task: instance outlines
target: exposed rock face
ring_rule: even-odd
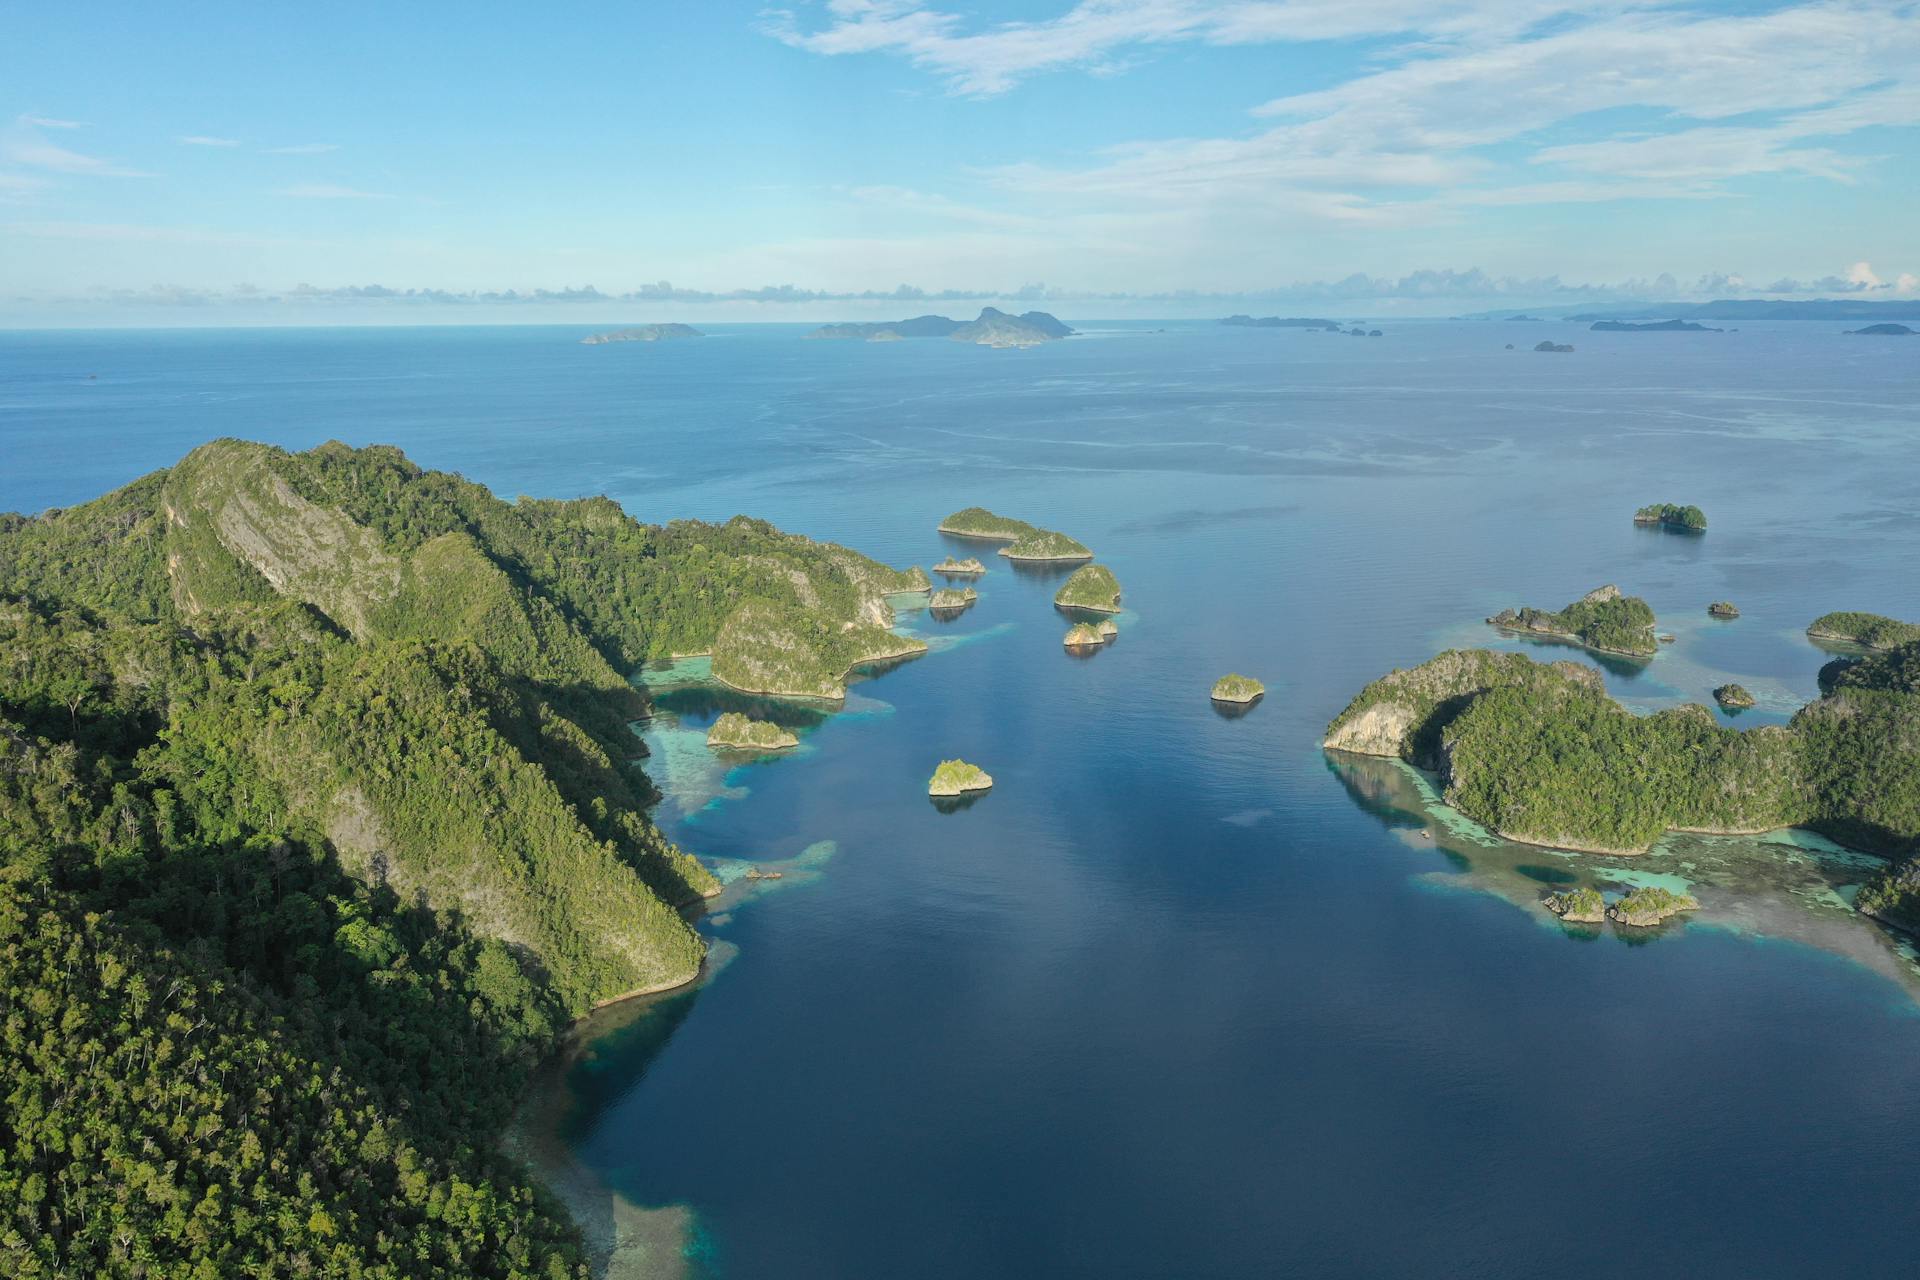
[[[1098,629],[1090,624],[1081,623],[1070,628],[1063,639],[1063,646],[1069,649],[1090,649],[1099,647],[1105,642]]]
[[[1708,612],[1711,616],[1730,619],[1740,617],[1740,610],[1730,601],[1716,601],[1708,606]]]
[[[964,588],[946,588],[933,592],[929,599],[929,608],[937,612],[957,613],[971,606],[978,598],[977,592],[970,587]]]
[[[933,566],[933,571],[948,577],[975,577],[983,575],[987,572],[986,566],[977,558],[970,557],[963,560],[950,557]]]
[[[1119,631],[1117,624],[1109,617],[1100,621],[1096,628],[1104,642],[1110,642],[1118,637]]]
[[[1554,680],[1570,681],[1597,691],[1605,689],[1602,675],[1594,668],[1573,662],[1537,663],[1522,654],[1505,654],[1484,650],[1449,650],[1416,667],[1392,672],[1370,683],[1330,725],[1322,746],[1363,754],[1397,757],[1431,769],[1441,764],[1438,720],[1461,709],[1473,696],[1492,688]]]

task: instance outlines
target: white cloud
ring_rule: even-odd
[[[84,122],[47,117],[32,113],[19,116],[19,123],[32,128],[70,130],[85,128]]]
[[[338,144],[317,142],[262,148],[266,154],[285,155],[308,155],[328,153],[340,149]]]
[[[0,159],[32,168],[68,174],[93,176],[146,177],[154,175],[124,166],[114,161],[77,152],[51,143],[42,136],[40,130],[47,127],[79,127],[68,122],[54,122],[52,126],[46,124],[43,117],[24,115],[17,118],[11,128],[0,134]]]
[[[395,198],[391,194],[367,191],[343,185],[327,183],[305,183],[279,189],[276,194],[287,197],[306,199],[341,200],[383,200]]]
[[[175,140],[178,144],[191,146],[215,148],[233,148],[241,145],[239,140],[203,135],[176,136]]]

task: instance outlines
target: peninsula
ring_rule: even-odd
[[[1597,588],[1556,613],[1527,607],[1506,610],[1487,619],[1488,623],[1504,630],[1549,636],[1572,641],[1593,650],[1633,657],[1650,657],[1658,650],[1653,611],[1642,598],[1623,596],[1617,587],[1610,584]]]
[[[583,345],[597,345],[624,342],[650,342],[703,337],[703,332],[680,322],[648,325],[594,334],[580,340]]]
[[[1861,612],[1839,611],[1822,615],[1808,626],[1807,634],[1811,639],[1852,644],[1875,650],[1889,650],[1920,640],[1920,625],[1900,621],[1886,616]]]
[[[753,719],[742,713],[726,712],[721,715],[710,729],[706,744],[712,748],[765,751],[789,749],[798,745],[799,738],[789,730],[772,722]]]
[[[1105,565],[1087,564],[1076,570],[1059,589],[1054,598],[1054,603],[1057,608],[1109,613],[1120,611],[1121,589],[1114,574]]]

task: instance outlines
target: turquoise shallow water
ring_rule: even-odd
[[[607,1019],[554,1089],[565,1145],[615,1193],[674,1215],[696,1269],[735,1276],[1533,1275],[1576,1248],[1582,1274],[1880,1275],[1908,1265],[1920,1171],[1920,1029],[1907,957],[1845,911],[1845,890],[1871,869],[1809,843],[1677,839],[1638,865],[1510,847],[1436,814],[1406,771],[1326,759],[1317,733],[1362,682],[1455,643],[1512,646],[1478,621],[1508,604],[1559,605],[1608,580],[1649,599],[1677,640],[1648,665],[1611,664],[1608,684],[1637,708],[1664,706],[1737,678],[1762,701],[1737,724],[1777,722],[1816,691],[1806,621],[1836,607],[1920,617],[1920,516],[1914,511],[1920,348],[1842,338],[1834,325],[1757,325],[1726,335],[1571,335],[1574,357],[1534,357],[1538,325],[1393,324],[1379,341],[1189,325],[1112,327],[1034,352],[799,342],[797,327],[721,327],[701,343],[581,348],[570,329],[0,335],[0,507],[30,509],[92,497],[214,436],[391,443],[513,495],[609,492],[644,519],[750,513],[908,565],[975,550],[934,533],[939,516],[974,502],[1063,528],[1093,545],[1127,591],[1120,641],[1086,661],[1062,653],[1051,575],[1017,573],[991,554],[978,605],[951,622],[903,614],[937,649],[859,685],[842,714],[757,704],[802,731],[803,748],[777,760],[715,763],[693,737],[735,700],[650,672],[662,711],[648,730],[672,834],[735,878],[750,864],[784,868],[782,880],[741,886],[704,925],[732,960],[703,987]],[[1701,916],[1633,939],[1560,927],[1529,905],[1546,887],[1577,880],[1695,885]],[[944,814],[923,793],[933,763],[956,754],[996,775],[990,796]],[[1702,504],[1713,528],[1695,539],[1633,528],[1632,509],[1665,499]],[[1227,669],[1261,676],[1269,695],[1243,718],[1215,715],[1205,691]],[[1740,604],[1737,623],[1705,618],[1715,598]]]

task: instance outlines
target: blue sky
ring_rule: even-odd
[[[1678,4],[1549,0],[833,0],[776,7],[715,0],[558,10],[524,5],[16,5],[0,48],[0,323],[226,322],[283,319],[507,319],[678,316],[797,319],[900,311],[902,284],[952,303],[999,297],[1053,300],[1075,315],[1212,314],[1240,299],[1380,314],[1621,296],[1920,295],[1920,3]]]

